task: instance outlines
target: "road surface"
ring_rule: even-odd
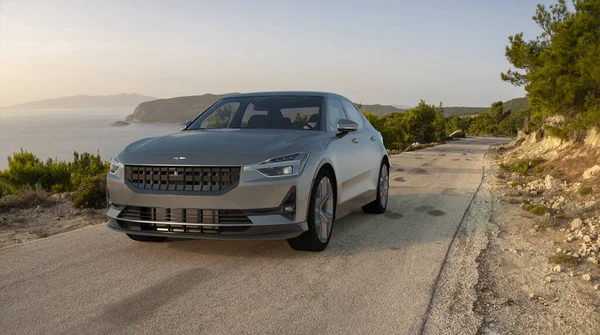
[[[157,244],[139,243],[99,225],[0,250],[0,331],[4,334],[64,333],[69,334],[131,333],[218,334],[298,334],[317,333],[340,334],[417,334],[421,332],[438,276],[454,234],[481,180],[483,158],[488,146],[501,140],[488,138],[470,138],[431,148],[392,156],[390,198],[387,212],[383,215],[352,214],[336,222],[328,249],[321,253],[298,252],[290,249],[285,241],[173,241]]]

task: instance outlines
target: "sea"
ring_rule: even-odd
[[[78,110],[72,109],[56,110],[12,110],[0,109],[0,170],[6,169],[8,165],[8,156],[22,149],[33,153],[43,160],[50,158],[62,160],[72,160],[74,151],[81,152],[99,153],[103,159],[108,161],[122,150],[128,144],[142,138],[164,135],[179,131],[179,124],[156,124],[136,123],[126,126],[111,126],[115,121],[124,120],[127,115],[132,113],[132,108],[114,108],[112,109],[92,109]]]

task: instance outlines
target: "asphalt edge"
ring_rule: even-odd
[[[466,209],[465,210],[458,225],[453,235],[452,240],[447,249],[443,260],[435,280],[426,311],[422,319],[422,322],[418,334],[424,335],[427,324],[432,311],[434,299],[438,292],[439,283],[444,269],[449,257],[451,249],[456,242],[458,234],[465,226],[465,222],[468,214],[471,210],[475,199],[481,191],[485,177],[485,161],[491,149],[491,143],[487,149],[483,157],[482,171],[481,176],[477,190],[473,194]]]

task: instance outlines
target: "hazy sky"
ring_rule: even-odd
[[[124,1],[0,0],[0,107],[34,100],[79,94],[97,95],[135,92],[160,97],[209,93],[242,92],[265,90],[320,90],[333,91],[347,96],[356,102],[412,105],[423,99],[434,104],[487,106],[494,101],[523,96],[525,92],[500,80],[500,73],[510,66],[503,55],[508,36],[523,31],[528,39],[538,35],[538,28],[531,19],[537,3],[555,1],[533,0],[475,0],[315,1],[307,0],[285,1],[248,0],[228,1]]]

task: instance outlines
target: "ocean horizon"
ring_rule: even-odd
[[[25,110],[0,109],[0,170],[6,169],[8,165],[8,157],[22,149],[31,152],[43,160],[49,158],[69,161],[73,159],[73,152],[82,152],[99,153],[103,159],[108,161],[130,143],[142,138],[165,135],[179,130],[179,124],[161,124],[133,123],[127,126],[110,126],[117,121],[123,121],[127,115],[132,113],[133,108],[99,108],[97,109],[47,109]]]

